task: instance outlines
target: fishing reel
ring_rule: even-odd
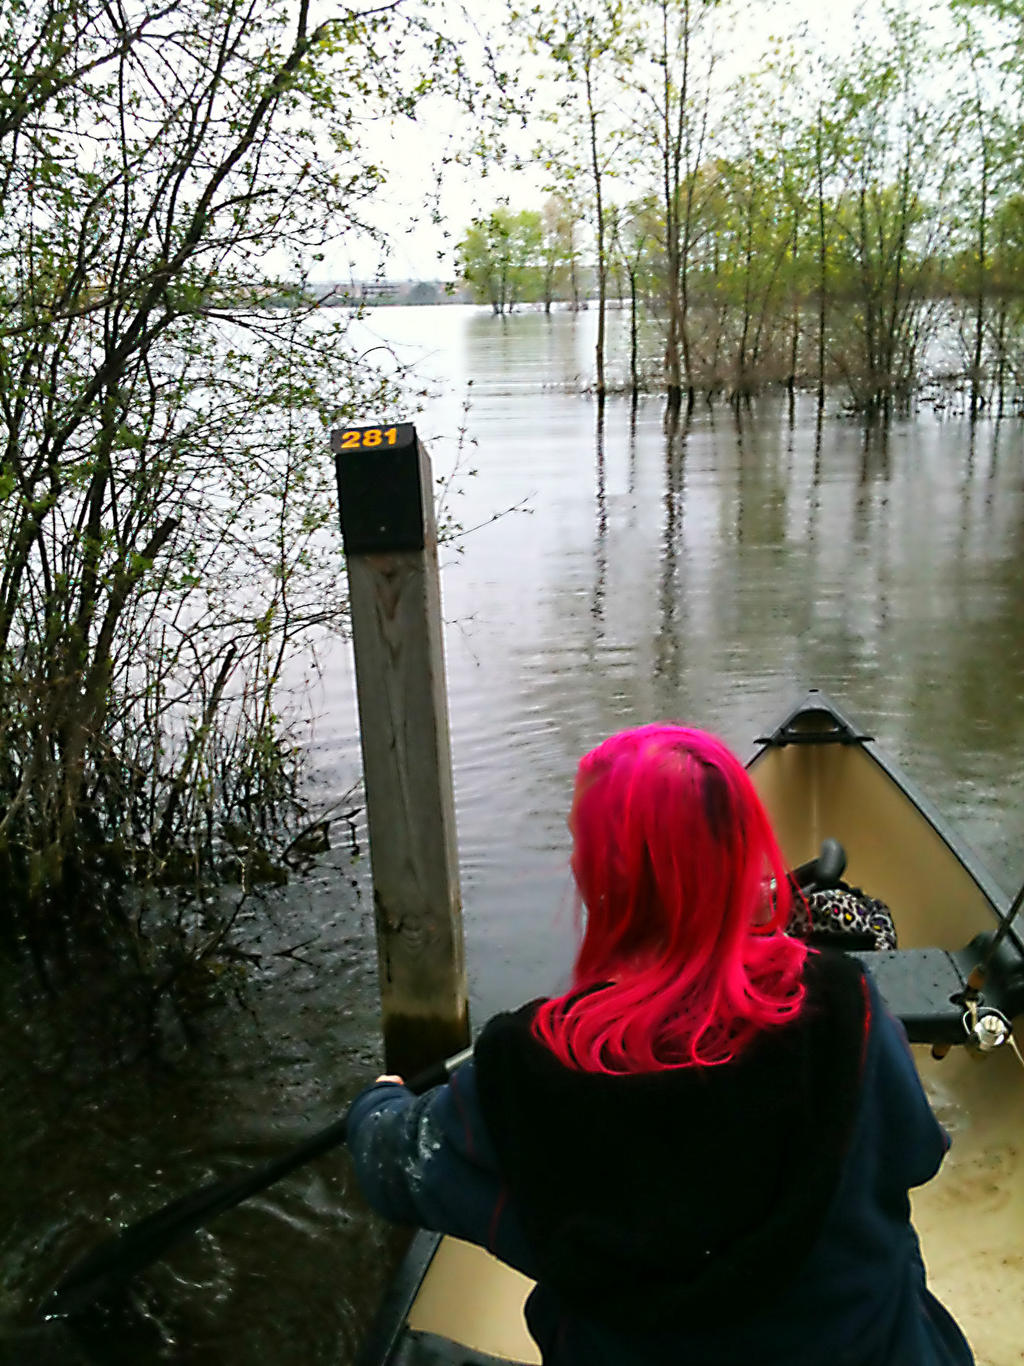
[[[1015,1038],[1012,1021],[1024,1013],[1024,959],[1015,944],[1006,941],[1005,920],[999,932],[978,935],[960,952],[946,955],[963,984],[959,989],[949,992],[947,999],[953,1012],[947,1016],[940,1033],[933,1033],[932,1057],[944,1058],[955,1044],[963,1044],[973,1055],[987,1055],[998,1051],[1008,1044],[1023,1064],[1024,1060]],[[932,972],[931,976],[938,986],[942,977]],[[935,950],[917,951],[934,958]]]
[[[962,1022],[965,1045],[971,1052],[982,1055],[996,1052],[1008,1044],[1020,1058],[1020,1051],[1014,1036],[1012,1019],[1020,1013],[1021,997],[1024,980],[1019,952],[1006,943],[1006,921],[995,935],[978,935],[967,948],[976,955],[976,961],[967,978],[966,988],[961,999],[964,1006]],[[993,993],[1000,1008],[990,1003]]]
[[[1011,1022],[1003,1012],[991,1006],[979,1005],[978,999],[969,999],[963,1018],[963,1025],[965,1036],[965,1044],[968,1049],[979,1054],[985,1054],[993,1052],[1013,1041],[1013,1031]]]

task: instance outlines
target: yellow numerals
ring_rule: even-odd
[[[341,440],[341,448],[345,450],[375,448],[383,445],[392,446],[397,443],[398,433],[396,426],[385,429],[370,428],[364,429],[351,429],[343,432]]]

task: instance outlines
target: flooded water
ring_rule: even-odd
[[[600,427],[593,402],[579,392],[591,366],[593,314],[493,318],[486,309],[381,309],[365,325],[395,346],[433,393],[417,423],[440,476],[451,476],[445,503],[468,533],[444,555],[442,587],[465,924],[474,1021],[563,981],[571,937],[565,818],[576,758],[614,728],[667,717],[714,729],[741,752],[809,685],[826,689],[874,735],[963,834],[1007,890],[1024,879],[1024,465],[1019,422],[969,424],[931,409],[871,432],[806,398],[769,398],[741,411],[702,405],[668,432],[660,399],[609,401]],[[245,1366],[347,1363],[388,1264],[390,1237],[359,1205],[342,1154],[324,1158],[230,1214],[142,1277],[129,1296],[72,1335],[56,1327],[26,1336],[28,1309],[103,1229],[131,1220],[205,1179],[265,1160],[329,1121],[376,1066],[375,963],[365,857],[352,864],[343,830],[312,878],[273,903],[245,1010],[225,1006],[206,1019],[203,1050],[173,1042],[160,1057],[109,1056],[109,1020],[87,1003],[33,1001],[24,982],[1,981],[4,1181],[0,1197],[0,1362],[171,1361]],[[349,647],[339,644],[323,651],[323,671],[312,687],[314,775],[324,801],[344,793],[358,775],[358,744]]]

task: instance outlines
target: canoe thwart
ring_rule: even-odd
[[[953,953],[937,948],[858,952],[853,955],[868,969],[890,1011],[902,1021],[911,1043],[962,1043],[964,1039],[963,1016],[967,973],[962,971]]]
[[[955,954],[939,948],[902,949],[883,951],[858,951],[852,955],[865,966],[874,979],[887,1006],[903,1023],[911,1043],[956,1045],[969,1041],[964,1019],[968,998],[968,978],[979,957],[977,940]],[[993,963],[985,989],[974,998],[980,1011],[989,1008],[999,1011],[1010,1020],[1024,1011],[1024,965],[1017,957],[1015,967],[1007,961],[1000,972]]]

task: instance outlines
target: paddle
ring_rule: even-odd
[[[42,1304],[38,1314],[46,1319],[71,1315],[83,1309],[110,1290],[127,1281],[146,1266],[161,1258],[174,1244],[234,1206],[346,1140],[346,1119],[342,1118],[314,1134],[292,1150],[243,1175],[208,1184],[173,1201],[107,1240],[74,1263]],[[445,1081],[454,1069],[471,1056],[470,1048],[420,1073],[407,1084],[418,1095]]]
[[[172,1246],[221,1214],[346,1140],[346,1120],[342,1118],[313,1135],[289,1152],[245,1174],[206,1185],[175,1200],[107,1240],[74,1263],[43,1302],[38,1313],[46,1320],[70,1315],[80,1311],[163,1256]],[[789,874],[800,887],[829,886],[840,876],[845,865],[845,853],[835,840],[826,840],[818,857]],[[470,1048],[416,1076],[408,1085],[414,1093],[421,1093],[446,1080],[452,1071],[472,1054]]]

